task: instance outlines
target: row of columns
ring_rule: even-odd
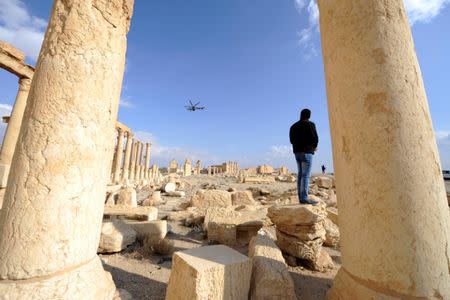
[[[429,110],[407,18],[402,0],[319,0],[320,23],[337,187],[341,236],[342,264],[328,299],[450,299],[450,217]],[[108,172],[113,146],[114,123],[116,119],[125,60],[126,39],[133,7],[133,0],[97,1],[95,6],[80,0],[67,1],[55,0],[48,30],[44,40],[30,94],[11,168],[4,206],[0,213],[0,294],[11,298],[112,299],[115,289],[111,276],[104,272],[96,252],[98,244]]]
[[[154,172],[150,170],[151,148],[151,144],[135,140],[135,139],[131,131],[124,130],[120,127],[117,127],[117,140],[115,149],[115,153],[113,161],[112,178],[112,183],[117,184],[124,182],[140,182],[143,180],[149,180]],[[126,137],[126,142],[124,146],[124,140]]]

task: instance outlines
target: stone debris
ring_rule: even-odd
[[[248,244],[253,236],[255,236],[259,230],[263,227],[264,223],[261,219],[261,214],[258,215],[258,211],[248,211],[244,210],[236,211],[231,208],[212,207],[207,210],[204,222],[204,227],[207,232],[209,240],[218,242],[230,246],[242,246]],[[263,211],[264,215],[267,212]]]
[[[116,204],[121,206],[128,207],[137,207],[137,200],[136,191],[134,188],[128,187],[130,188],[125,188],[120,190],[118,194],[118,198]]]
[[[252,263],[249,258],[232,249],[222,245],[215,246],[207,246],[184,251],[176,252],[173,256],[172,272],[171,272],[166,294],[166,300],[193,299],[228,300],[240,300],[248,299],[252,270]]]
[[[98,248],[96,253],[112,253],[119,252],[126,248],[129,245],[135,242],[136,238],[136,231],[130,226],[119,220],[113,220],[111,221],[106,221],[102,224],[100,240]]]
[[[254,199],[252,194],[251,191],[236,191],[231,194],[232,198],[232,204],[235,205],[257,205],[257,204]]]
[[[165,196],[174,197],[178,197],[183,198],[187,195],[186,194],[184,191],[175,191],[171,192],[167,192],[166,191]]]
[[[123,219],[143,221],[152,221],[157,219],[158,213],[158,209],[155,207],[146,207],[142,206],[133,208],[128,207],[116,206],[111,207],[105,206],[104,211],[104,218],[109,219]]]
[[[232,206],[232,200],[231,195],[228,191],[218,190],[207,190],[199,189],[196,193],[191,199],[191,206],[199,208],[206,209],[210,207],[227,207]]]
[[[339,225],[338,220],[338,210],[337,208],[329,207],[327,209],[327,215],[328,217],[334,224]]]
[[[329,189],[333,188],[333,179],[329,177],[321,176],[315,178],[315,182],[319,188]]]
[[[177,187],[176,183],[172,182],[168,182],[170,183],[166,183],[163,188],[163,191],[167,193],[174,192],[176,191]]]
[[[283,257],[282,253],[273,240],[266,234],[259,233],[254,237],[253,237],[249,245],[249,256],[252,260],[253,267],[249,299],[255,300],[264,299],[290,299],[295,300],[296,298],[293,281]]]
[[[340,239],[340,235],[338,226],[331,221],[330,219],[326,218],[325,221],[325,229],[326,233],[325,238],[324,245],[329,247],[336,248],[339,246]]]
[[[326,216],[326,211],[324,205],[313,206],[311,205],[285,205],[283,206],[274,206],[269,208],[268,215],[271,220],[276,226],[277,243],[283,252],[305,261],[307,266],[315,270],[323,268],[317,267],[322,245],[326,238],[325,222]]]
[[[156,220],[154,221],[141,221],[143,222],[135,221],[125,221],[125,223],[129,225],[136,231],[138,239],[143,240],[148,239],[156,241],[162,240],[166,237],[168,229],[167,221],[163,220]]]
[[[275,178],[271,176],[245,176],[243,179],[243,183],[263,184],[268,184],[273,183],[275,182]]]

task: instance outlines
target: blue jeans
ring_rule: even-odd
[[[298,168],[298,179],[297,181],[298,195],[300,202],[304,202],[308,199],[309,183],[312,166],[313,154],[300,152],[302,153],[295,153],[295,156]]]

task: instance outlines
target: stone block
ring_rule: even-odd
[[[119,220],[109,221],[103,222],[101,232],[100,240],[97,252],[100,253],[112,253],[119,252],[124,249],[129,245],[135,242],[136,238],[136,231],[130,226]]]
[[[244,300],[248,299],[252,269],[252,264],[250,259],[234,250],[222,245],[216,246],[209,246],[178,252],[173,255],[173,264],[166,295],[166,300],[192,299],[225,300]]]
[[[191,199],[191,206],[200,208],[219,207],[227,207],[232,206],[232,202],[231,195],[228,191],[218,190],[206,190],[200,189]]]
[[[300,240],[295,237],[286,234],[276,229],[277,244],[282,251],[292,256],[312,262],[316,261],[318,259],[320,252],[324,239],[320,238],[310,241],[304,241]]]
[[[308,241],[313,240],[317,238],[325,239],[326,234],[325,223],[323,220],[318,222],[311,225],[277,225],[277,229],[284,233],[295,237],[299,239],[304,241]]]
[[[300,225],[311,225],[318,222],[323,221],[327,215],[325,209],[323,205],[314,206],[310,205],[297,204],[293,205],[274,206],[270,207],[268,211],[268,215],[274,224],[279,225],[293,226]]]
[[[321,176],[315,178],[315,182],[318,186],[320,188],[331,189],[333,186],[333,179],[329,177]]]
[[[126,221],[126,224],[130,225],[137,233],[137,238],[142,239],[149,239],[153,241],[158,241],[163,239],[166,237],[168,229],[167,225],[167,221],[163,220],[156,220],[154,221],[141,221],[143,222],[135,221]]]
[[[271,176],[264,177],[254,176],[248,176],[243,178],[243,183],[247,183],[262,184],[268,184],[273,183],[275,182],[275,178]]]
[[[338,220],[338,209],[333,207],[328,207],[327,210],[327,215],[328,217],[334,224],[339,225]]]
[[[331,221],[330,219],[326,219],[324,224],[326,233],[325,238],[324,245],[326,246],[335,248],[339,246],[340,236],[340,234],[338,226]]]
[[[134,188],[128,187],[130,188],[124,188],[119,191],[117,200],[116,205],[118,205],[126,207],[137,207],[137,199],[136,192]]]
[[[257,204],[254,199],[252,194],[251,191],[236,191],[231,194],[232,198],[232,204],[235,205],[257,205]]]
[[[104,209],[104,218],[109,219],[123,219],[143,221],[152,221],[157,219],[158,213],[158,209],[155,207],[144,207],[142,206],[133,208],[129,207],[116,206],[110,207],[106,206]]]
[[[253,237],[249,245],[249,256],[252,260],[252,265],[253,263],[250,293],[250,299],[254,300],[265,299],[290,299],[294,300],[296,299],[293,281],[289,272],[281,251],[270,237],[266,235],[258,234],[257,236]]]

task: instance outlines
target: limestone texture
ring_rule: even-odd
[[[107,218],[115,218],[132,220],[145,221],[152,221],[157,219],[158,211],[157,207],[143,207],[143,206],[132,208],[133,207],[114,206],[112,207],[108,206],[104,208],[104,216]]]
[[[236,191],[231,194],[232,198],[232,204],[235,205],[257,205],[256,201],[255,201],[251,192],[252,191]]]
[[[205,209],[211,207],[227,207],[232,206],[232,200],[231,195],[228,191],[218,190],[201,190],[196,191],[198,192],[191,198],[191,206],[200,208]]]
[[[144,240],[144,239],[148,239],[156,241],[162,240],[166,237],[168,229],[167,221],[163,220],[156,220],[154,221],[124,221],[129,225],[135,230],[137,234],[137,238]]]
[[[118,198],[116,204],[121,206],[128,207],[137,207],[137,200],[136,191],[133,187],[129,187],[121,190],[118,194]]]
[[[124,249],[129,245],[135,242],[136,238],[136,232],[133,227],[119,220],[115,220],[111,221],[107,221],[103,222],[101,232],[100,240],[98,248],[96,253],[112,253],[119,252]]]
[[[416,55],[410,27],[403,1],[399,0],[384,1],[374,0],[319,0],[320,24],[330,118],[330,122],[337,191],[337,199],[343,199],[339,204],[339,224],[343,265],[328,299],[348,299],[349,295],[357,299],[383,299],[387,294],[402,299],[450,299],[450,215],[446,198],[438,152],[421,73]],[[368,289],[364,295],[359,292],[364,289]]]
[[[324,227],[326,232],[325,237],[324,245],[330,247],[336,248],[339,246],[340,236],[339,230],[338,226],[328,219],[326,219],[324,224],[326,225]]]
[[[275,300],[280,299],[289,299],[296,300],[293,280],[292,279],[280,249],[276,245],[274,241],[266,234],[258,234],[257,236],[253,237],[249,245],[249,256],[252,260],[252,273],[250,293],[249,299],[256,300],[267,300],[271,299]]]
[[[225,300],[244,300],[248,299],[252,269],[252,264],[249,258],[232,249],[222,245],[216,246],[207,246],[185,251],[176,252],[173,256],[173,264],[166,295],[166,300],[192,299]]]
[[[268,215],[274,224],[291,225],[295,226],[298,225],[312,225],[319,222],[324,220],[326,216],[326,209],[322,206],[315,206],[309,205],[296,204],[292,205],[286,205],[274,206],[270,207],[268,211]]]

